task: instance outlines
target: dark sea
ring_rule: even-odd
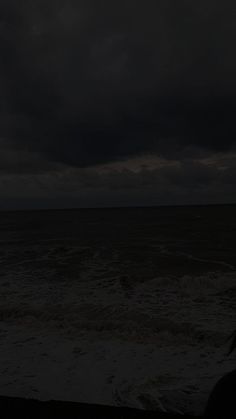
[[[11,271],[17,265],[21,271],[28,272],[32,267],[34,274],[43,268],[47,268],[47,279],[68,281],[79,280],[79,274],[86,271],[90,265],[90,261],[106,260],[114,273],[127,275],[127,286],[133,287],[137,283],[147,281],[157,276],[173,276],[206,274],[210,272],[228,272],[236,270],[236,206],[203,206],[201,207],[169,207],[147,208],[95,209],[5,212],[0,213],[0,252],[2,273]]]
[[[228,346],[227,339],[236,327],[236,206],[211,206],[60,210],[0,212],[0,394],[48,399],[68,400],[135,407],[145,409],[152,408],[197,414],[202,413],[211,387],[222,374],[233,368],[236,359],[225,356]]]

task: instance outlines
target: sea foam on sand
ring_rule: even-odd
[[[165,278],[160,277],[126,288],[119,277],[99,275],[95,265],[91,264],[90,268],[76,281],[69,282],[34,279],[34,272],[30,270],[22,276],[19,266],[15,266],[15,276],[12,271],[1,280],[0,311],[0,395],[27,397],[45,400],[52,399],[133,407],[176,411],[185,413],[202,414],[211,388],[222,375],[235,367],[234,356],[226,357],[227,346],[226,339],[235,328],[233,299],[236,289],[235,274],[211,274],[196,277],[186,276],[177,279],[173,277]],[[104,273],[110,266],[103,266]]]

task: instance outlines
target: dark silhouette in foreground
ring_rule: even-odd
[[[197,419],[197,417],[190,415],[183,415],[144,410],[124,407],[116,407],[83,403],[56,401],[48,401],[46,402],[28,399],[12,397],[6,397],[0,396],[1,419],[16,418],[21,416],[25,419],[27,418],[32,419],[82,419],[86,418],[93,419],[129,419],[133,418],[138,419]]]
[[[236,407],[235,403],[236,399],[236,369],[224,376],[218,381],[210,395],[206,408],[204,416],[204,419],[236,419]]]
[[[225,375],[217,382],[210,395],[207,404],[204,415],[204,419],[236,419],[236,369]],[[227,355],[230,355],[236,346],[236,331],[231,336],[233,338]]]

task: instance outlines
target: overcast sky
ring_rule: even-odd
[[[0,93],[0,209],[67,207],[225,203],[236,202],[236,124],[235,120],[236,100],[236,6],[234,0],[200,0],[192,2],[188,0],[119,0],[33,0],[2,0],[0,7]]]

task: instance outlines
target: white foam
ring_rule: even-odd
[[[233,312],[235,308],[227,292],[236,289],[235,274],[212,274],[195,277],[188,276],[163,278],[158,276],[149,281],[134,285],[128,294],[117,276],[106,262],[95,258],[77,280],[52,282],[51,278],[43,277],[44,270],[37,279],[33,271],[20,270],[19,265],[1,279],[0,316],[0,394],[33,397],[44,399],[58,399],[144,408],[153,407],[164,410],[172,410],[197,414],[202,414],[210,389],[220,376],[234,367],[233,357],[226,358],[226,338],[235,327]],[[110,268],[110,274],[102,277],[100,273],[107,273]]]

